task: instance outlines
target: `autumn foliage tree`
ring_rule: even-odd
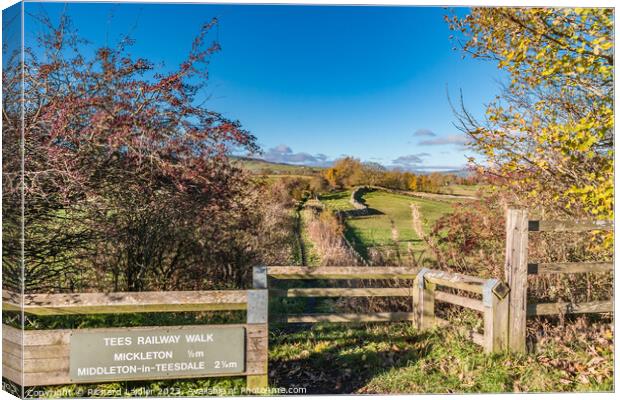
[[[351,157],[345,157],[334,162],[333,166],[325,170],[323,174],[329,185],[333,188],[337,188],[350,187],[359,184],[362,180],[363,168],[362,163],[358,159]]]
[[[594,218],[613,219],[613,157],[613,9],[473,8],[468,16],[447,18],[463,51],[471,56],[490,60],[507,73],[509,80],[500,95],[488,106],[485,121],[476,120],[463,105],[456,111],[461,129],[471,136],[471,146],[486,157],[477,167],[494,190],[464,207],[458,205],[452,213],[439,219],[431,233],[431,248],[443,267],[470,274],[503,278],[502,258],[505,250],[504,213],[508,206],[526,207],[533,215],[548,219]],[[613,234],[595,232],[591,235],[573,233],[531,235],[528,247],[529,258],[542,262],[568,262],[601,261],[613,258]],[[540,276],[528,283],[528,295],[533,302],[564,301],[573,303],[606,299],[613,295],[611,274],[584,273]]]
[[[16,286],[23,277],[27,291],[85,289],[99,285],[107,289],[136,291],[157,288],[198,288],[209,285],[208,278],[216,276],[231,284],[240,284],[242,273],[237,269],[248,265],[255,249],[243,241],[256,227],[256,220],[248,216],[254,206],[249,198],[251,187],[245,173],[229,160],[228,155],[233,149],[256,150],[255,138],[238,123],[200,105],[197,98],[208,77],[207,67],[210,56],[219,50],[219,45],[206,39],[217,21],[213,20],[204,25],[189,49],[188,56],[174,71],[160,72],[150,61],[129,55],[130,40],[124,40],[115,47],[87,48],[71,28],[69,19],[63,16],[57,24],[44,17],[39,19],[44,29],[35,48],[26,48],[23,63],[15,53],[13,67],[4,69],[3,140],[12,156],[3,158],[4,206],[17,211],[24,200],[24,277],[20,275],[19,265],[7,266],[8,277]],[[22,258],[16,235],[4,252],[5,259]],[[22,88],[24,93],[23,160],[25,168],[21,168],[21,109],[17,106]],[[20,223],[17,212],[6,225],[15,227]]]
[[[365,185],[384,187],[389,189],[428,192],[438,192],[441,188],[453,183],[472,185],[478,183],[477,176],[466,177],[459,177],[452,174],[434,173],[417,175],[412,172],[395,169],[389,170],[379,164],[364,162],[352,157],[346,157],[335,161],[333,165],[323,171],[322,175],[332,189],[339,189]]]
[[[510,193],[515,203],[553,213],[613,219],[614,120],[613,105],[613,10],[604,8],[588,9],[562,8],[474,8],[465,18],[453,17],[447,19],[467,54],[491,60],[510,75],[510,80],[501,95],[488,106],[486,121],[479,122],[463,107],[459,112],[461,128],[471,136],[474,147],[486,156],[486,165],[479,167]]]

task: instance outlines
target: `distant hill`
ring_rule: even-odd
[[[262,159],[247,157],[233,156],[232,158],[238,161],[247,169],[255,173],[260,173],[269,175],[272,174],[310,175],[322,171],[325,167],[318,167],[281,163],[267,161]],[[450,174],[462,177],[467,177],[471,175],[470,171],[464,168],[462,169],[431,171],[414,171],[415,174],[422,175],[427,175],[434,172],[437,172],[441,174]]]
[[[448,175],[455,175],[459,177],[468,177],[472,175],[471,171],[465,168],[461,168],[463,169],[441,170],[416,170],[410,171],[413,173],[417,175],[429,175],[433,173],[443,174]]]
[[[316,173],[322,170],[324,168],[290,164],[271,162],[261,159],[246,157],[240,157],[236,156],[232,158],[239,162],[245,168],[255,173],[270,174],[284,174],[307,175]]]
[[[448,174],[455,175],[459,177],[468,178],[466,177],[472,176],[472,172],[469,170],[464,168],[462,169],[449,170],[439,171],[439,172],[443,174]]]

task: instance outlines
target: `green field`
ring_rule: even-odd
[[[309,181],[315,178],[313,175],[287,174],[283,173],[281,174],[273,174],[265,175],[255,174],[256,177],[265,181],[270,184],[282,179],[295,179]]]
[[[329,209],[337,211],[341,211],[354,210],[354,208],[350,202],[351,195],[351,191],[346,190],[337,192],[324,194],[320,196],[321,202],[325,204]]]
[[[411,205],[412,203],[418,206],[422,218],[422,222],[425,232],[429,231],[431,226],[437,219],[451,210],[451,203],[415,198],[407,196],[377,191],[368,193],[363,197],[369,208],[376,210],[382,214],[353,218],[347,221],[356,235],[368,246],[379,246],[393,243],[393,233],[397,231],[399,243],[415,242],[420,240],[413,229]]]
[[[406,254],[408,249],[418,253],[426,248],[426,243],[417,235],[413,227],[411,203],[417,205],[421,219],[422,226],[425,233],[429,232],[434,222],[443,215],[450,212],[452,204],[448,201],[438,201],[379,191],[375,191],[364,194],[363,198],[370,210],[370,215],[346,218],[346,235],[362,256],[366,256],[371,248],[381,249],[388,246],[396,250],[396,244],[401,255]],[[321,196],[321,200],[330,209],[340,211],[354,210],[353,206],[349,202],[351,191],[343,191]]]
[[[455,184],[442,187],[439,191],[440,193],[464,196],[476,196],[479,190],[483,190],[486,188],[482,185],[462,185]]]

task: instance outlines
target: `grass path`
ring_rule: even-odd
[[[391,248],[401,255],[420,252],[426,250],[426,244],[416,232],[414,222],[422,226],[423,233],[428,233],[436,220],[452,210],[450,202],[427,199],[382,191],[374,191],[364,194],[363,199],[370,209],[370,215],[346,218],[347,238],[354,244],[359,253],[366,257],[371,248],[382,249]],[[320,200],[333,210],[340,211],[349,211],[355,208],[349,203],[350,191],[343,191],[322,196]],[[416,205],[418,212],[418,221],[412,220],[412,204]],[[395,243],[399,244],[396,249]]]
[[[348,221],[354,232],[368,246],[378,246],[390,244],[396,239],[400,244],[409,242],[416,244],[422,240],[414,230],[411,212],[411,204],[417,204],[424,231],[428,232],[433,222],[446,213],[450,211],[450,205],[443,202],[409,197],[402,195],[377,191],[365,194],[363,198],[370,209],[378,210],[379,214],[353,218]]]

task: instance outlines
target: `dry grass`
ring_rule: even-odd
[[[307,220],[307,231],[309,239],[312,241],[314,248],[320,259],[320,264],[324,266],[351,265],[359,265],[358,260],[353,252],[346,244],[343,238],[343,227],[338,220],[337,217],[330,212],[319,212],[311,210],[306,210],[309,214]]]

